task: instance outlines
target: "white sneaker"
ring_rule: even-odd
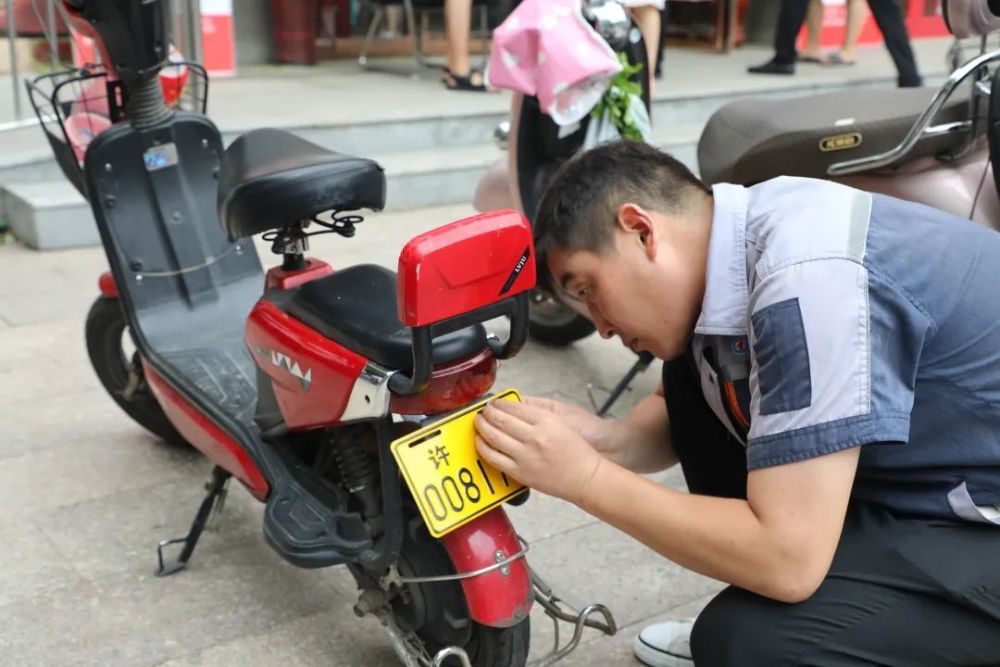
[[[669,621],[645,627],[636,637],[633,646],[634,654],[639,661],[650,667],[694,667],[689,642],[694,620]]]

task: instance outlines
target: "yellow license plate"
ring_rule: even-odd
[[[474,417],[492,400],[521,401],[516,390],[510,389],[471,405],[458,412],[392,442],[391,449],[422,515],[431,535],[438,538],[496,507],[526,488],[480,459],[475,448],[475,436]]]

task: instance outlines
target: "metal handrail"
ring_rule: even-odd
[[[921,136],[925,137],[940,136],[950,134],[966,132],[972,129],[974,125],[973,121],[967,120],[963,121],[958,121],[927,127]]]
[[[13,0],[5,0],[6,15],[7,23],[7,38],[8,40],[10,76],[13,88],[13,98],[15,117],[19,120],[22,116],[22,109],[19,68],[18,63],[16,41],[16,18],[14,14],[13,4]]]
[[[916,122],[900,144],[886,152],[876,155],[833,164],[827,169],[828,176],[842,176],[889,166],[899,161],[912,149],[921,138],[966,130],[972,127],[971,121],[934,126],[930,125],[959,84],[982,67],[1000,59],[1000,51],[995,51],[974,58],[951,74],[935,95],[930,105]]]
[[[5,0],[4,5],[6,10],[9,65],[10,69],[8,73],[12,84],[14,113],[15,121],[0,124],[0,132],[10,131],[39,123],[37,118],[23,118],[22,85],[20,78],[20,67],[17,50],[17,36],[16,18],[13,6],[13,0]],[[40,25],[45,22],[47,31],[45,37],[49,46],[50,60],[54,69],[58,64],[58,38],[56,34],[56,11],[65,11],[56,0],[46,0],[47,20],[43,20],[36,0],[32,0],[31,8]]]

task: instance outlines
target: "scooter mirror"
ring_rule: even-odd
[[[583,6],[584,17],[593,24],[596,31],[608,44],[613,49],[618,51],[624,48],[627,42],[630,23],[626,9],[620,0],[585,0]]]

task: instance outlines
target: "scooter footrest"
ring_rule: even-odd
[[[263,528],[266,539],[281,556],[293,564],[305,568],[316,568],[340,564],[355,560],[359,554],[373,546],[361,517],[355,513],[337,512],[321,502],[305,489],[293,482],[279,489],[274,489],[267,502]]]

